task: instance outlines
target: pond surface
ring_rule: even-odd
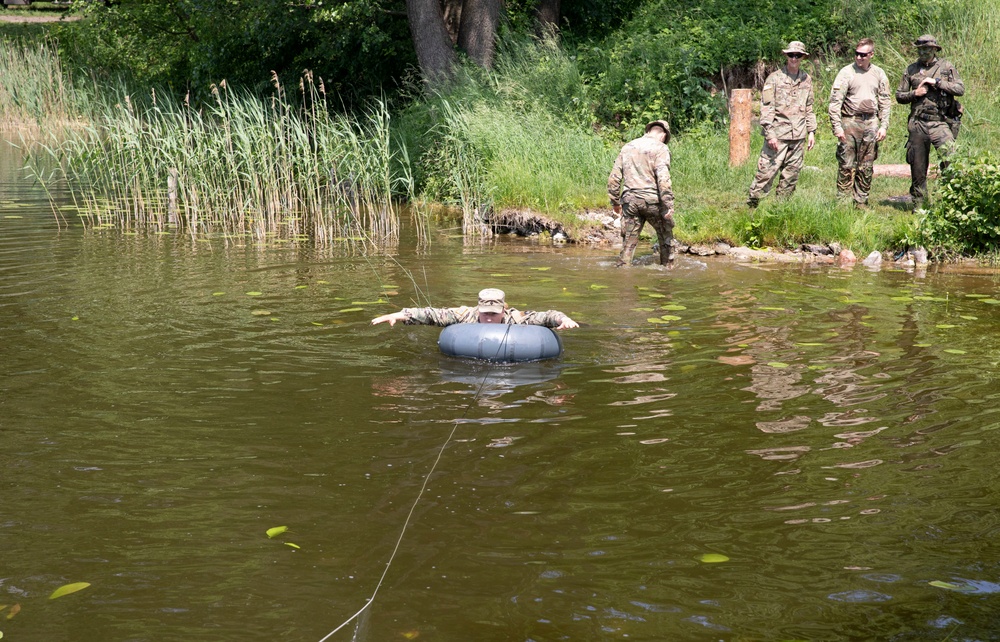
[[[21,606],[15,618],[0,617],[4,638],[25,641],[320,640],[360,610],[379,585],[374,603],[330,640],[996,640],[1000,634],[1000,528],[997,444],[1000,439],[1000,287],[995,276],[807,266],[741,265],[682,256],[676,269],[614,269],[615,249],[555,248],[524,240],[465,244],[454,229],[435,225],[421,244],[409,227],[400,246],[380,255],[281,243],[267,245],[57,224],[43,192],[16,172],[22,162],[6,146],[0,156],[0,421],[2,481],[0,604]],[[470,305],[486,286],[501,286],[517,308],[563,310],[583,326],[563,333],[564,355],[553,363],[492,367],[446,358],[436,349],[437,328],[369,326],[371,317],[409,305]],[[85,590],[50,601],[53,590],[75,581],[91,583]],[[440,459],[400,539],[411,508],[440,453]]]

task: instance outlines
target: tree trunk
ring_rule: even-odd
[[[446,28],[442,8],[439,0],[406,0],[407,13],[411,34],[422,74],[426,82],[431,85],[441,84],[452,78],[456,61],[456,56]]]
[[[487,69],[493,65],[495,38],[501,13],[502,0],[465,0],[462,11],[458,44],[470,57],[474,62]]]
[[[561,15],[560,10],[560,0],[538,0],[535,13],[539,36],[552,35],[558,33]]]
[[[750,138],[752,106],[752,89],[733,89],[730,98],[730,126],[729,131],[730,153],[730,166],[738,166],[745,162],[750,156]]]
[[[450,38],[453,45],[457,44],[462,12],[463,0],[442,0],[444,22]]]

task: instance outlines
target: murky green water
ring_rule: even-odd
[[[0,190],[0,465],[2,469],[0,604],[21,605],[16,617],[0,620],[5,639],[39,641],[319,640],[359,610],[375,589],[426,474],[457,424],[371,607],[331,640],[1000,640],[998,479],[1000,320],[1000,287],[993,276],[738,265],[682,257],[676,270],[612,268],[614,250],[556,249],[524,242],[467,245],[440,226],[419,246],[411,230],[391,255],[365,256],[301,245],[260,246],[162,235],[58,227],[41,191],[15,178],[18,162],[5,147]],[[370,317],[414,303],[469,304],[488,285],[502,286],[517,307],[565,310],[584,326],[563,334],[565,356],[554,363],[492,369],[440,356],[434,328],[369,326]],[[50,592],[70,582],[90,582],[84,591],[49,601]],[[270,539],[265,531],[278,525],[290,530]]]

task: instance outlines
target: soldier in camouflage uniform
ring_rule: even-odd
[[[762,91],[760,124],[765,141],[758,163],[757,174],[749,190],[748,206],[757,207],[760,198],[768,192],[775,177],[780,171],[781,176],[776,189],[776,196],[787,196],[793,194],[804,161],[805,151],[813,149],[815,143],[816,119],[813,110],[814,97],[811,78],[806,72],[800,70],[801,60],[809,55],[801,41],[791,41],[783,52],[787,58],[787,65],[767,76]]]
[[[885,139],[889,123],[891,100],[888,78],[883,70],[870,62],[874,52],[874,42],[868,37],[859,41],[855,49],[855,62],[843,68],[835,79],[830,96],[829,113],[833,133],[839,142],[837,150],[838,169],[837,184],[838,196],[842,198],[853,198],[855,205],[866,206],[871,186],[874,162],[878,156],[878,143]]]
[[[477,307],[439,308],[405,308],[401,311],[380,316],[372,320],[372,325],[387,322],[393,327],[398,320],[408,325],[428,325],[445,326],[461,323],[496,323],[526,325],[539,325],[559,330],[579,327],[577,323],[561,312],[550,310],[542,312],[527,311],[523,312],[506,306],[504,291],[489,287],[479,292],[479,299]]]
[[[662,119],[646,124],[645,135],[626,144],[618,155],[608,179],[608,193],[614,212],[621,215],[622,250],[616,263],[618,267],[630,265],[644,224],[648,221],[657,234],[659,251],[659,264],[666,265],[673,260],[672,254],[674,201],[670,175],[670,153],[667,144],[670,139],[670,131],[668,123]]]
[[[964,95],[965,87],[952,63],[936,56],[941,49],[932,35],[923,35],[914,42],[920,59],[907,67],[896,93],[896,100],[901,104],[910,104],[910,113],[908,121],[907,161],[911,169],[911,184],[910,193],[918,208],[926,196],[926,184],[931,144],[935,147],[941,160],[942,170],[947,166],[948,158],[954,150],[961,114],[961,109],[954,97]]]

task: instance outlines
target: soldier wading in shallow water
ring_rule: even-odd
[[[616,264],[619,267],[630,265],[644,224],[648,221],[657,234],[659,250],[659,264],[666,265],[674,259],[672,255],[674,200],[670,176],[670,153],[667,144],[670,139],[670,131],[668,123],[662,119],[646,124],[645,135],[626,144],[618,155],[608,179],[608,191],[610,202],[615,213],[621,215],[622,250]]]

